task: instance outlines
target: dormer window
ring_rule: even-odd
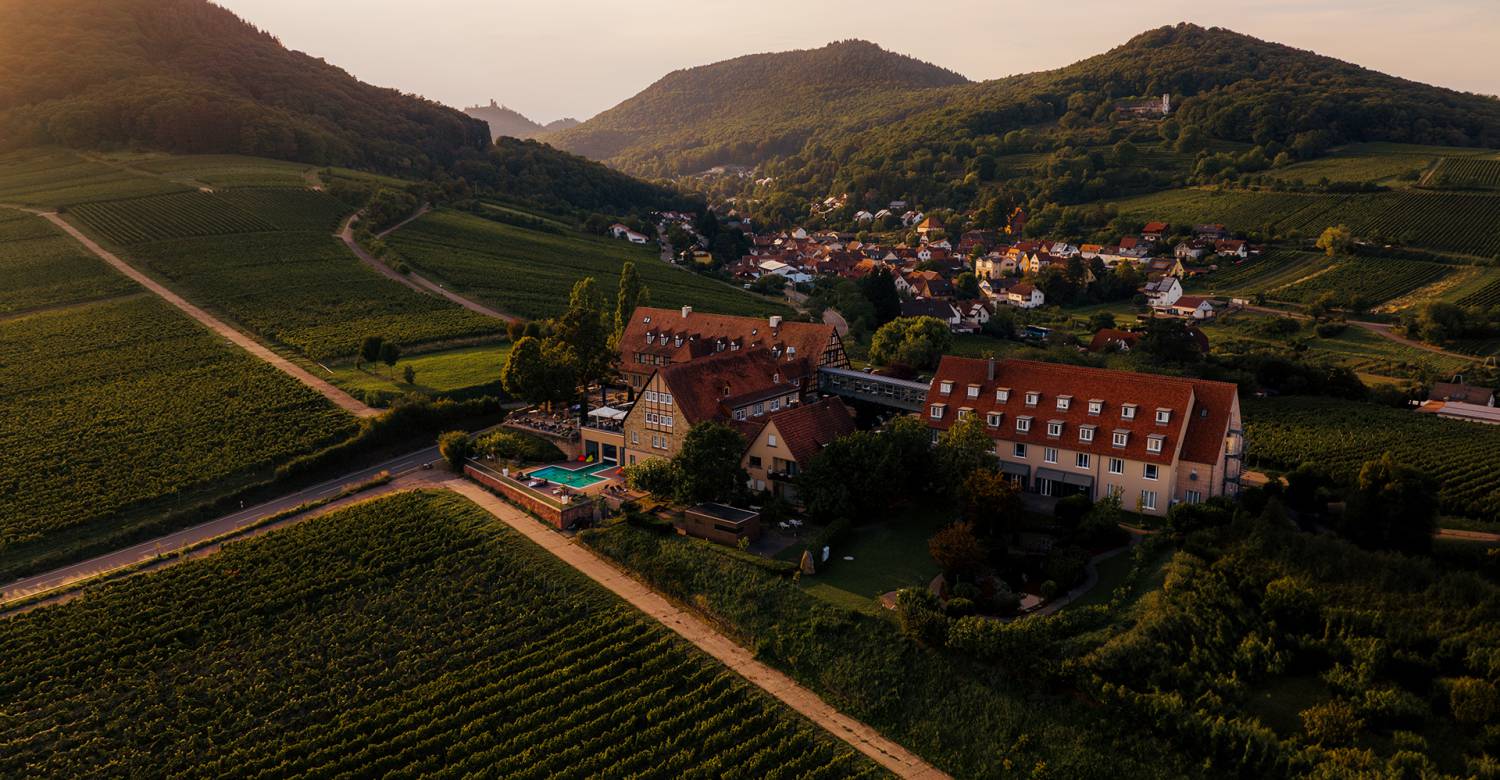
[[[1071,403],[1071,396],[1065,395],[1061,395],[1056,398],[1056,408],[1060,411],[1065,411],[1069,410]]]
[[[954,383],[949,380],[944,380],[940,382],[939,391],[941,395],[951,395]]]
[[[1122,404],[1121,409],[1121,417],[1125,420],[1132,420],[1135,418],[1136,406],[1135,404]]]
[[[980,385],[976,384],[969,384],[967,387],[967,397],[971,399],[976,399],[979,397],[980,389]]]
[[[961,407],[958,411],[958,420],[967,420],[971,418],[973,414],[973,409],[969,407]]]
[[[654,344],[655,338],[654,332],[648,332],[646,335],[646,344],[650,345]]]
[[[1158,424],[1164,425],[1169,423],[1171,418],[1171,410],[1167,408],[1158,408],[1156,412],[1155,422]]]
[[[1039,403],[1040,397],[1040,393],[1036,391],[1028,391],[1025,395],[1025,404],[1028,406],[1035,406]]]
[[[1088,403],[1088,414],[1097,416],[1101,414],[1104,402],[1100,399],[1091,399]]]
[[[1061,436],[1063,431],[1064,423],[1060,421],[1053,420],[1048,422],[1047,431],[1048,438],[1056,438]]]
[[[1094,441],[1095,427],[1091,425],[1086,425],[1079,428],[1079,441],[1086,443],[1090,443]]]
[[[1026,416],[1016,417],[1016,431],[1019,433],[1028,433],[1030,430],[1032,418]]]
[[[940,403],[931,405],[930,414],[931,418],[936,420],[943,418],[945,410],[945,404]]]
[[[1007,403],[1010,395],[1010,388],[996,388],[996,403]]]
[[[1147,451],[1153,453],[1161,453],[1165,437],[1159,434],[1153,434],[1147,438]]]
[[[989,412],[987,415],[987,426],[993,428],[999,428],[1003,421],[1003,414],[998,412]]]
[[[1129,431],[1115,431],[1113,434],[1113,438],[1112,443],[1114,447],[1123,448],[1128,445]]]

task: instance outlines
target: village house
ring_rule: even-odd
[[[694,312],[692,307],[684,306],[680,310],[646,307],[636,308],[619,341],[619,370],[627,386],[634,390],[641,390],[649,378],[661,367],[693,361],[724,352],[739,352],[763,348],[775,356],[794,379],[813,380],[817,368],[824,366],[848,367],[848,360],[841,341],[832,326],[821,323],[785,322],[779,315],[765,319]]]
[[[1045,304],[1045,296],[1042,291],[1029,281],[1018,281],[1005,289],[1005,301],[1009,305],[1024,309],[1035,309]]]
[[[944,230],[944,223],[936,216],[924,218],[916,228],[918,235],[925,239],[932,233]]]
[[[1237,494],[1245,443],[1236,386],[1226,383],[1021,360],[987,360],[947,356],[942,359],[926,399],[924,416],[935,437],[961,420],[978,420],[992,440],[1001,471],[1023,490],[1051,498],[1081,493],[1094,501],[1114,494],[1127,509],[1161,517],[1176,502],[1196,503],[1215,496]]]
[[[1141,234],[1144,239],[1154,243],[1159,243],[1165,238],[1170,226],[1167,223],[1159,221],[1153,221],[1145,223]]]
[[[1201,259],[1209,250],[1212,245],[1199,241],[1183,241],[1178,243],[1174,250],[1174,256],[1179,260],[1195,261]]]
[[[949,325],[951,331],[961,331],[963,324],[962,316],[958,308],[948,301],[921,298],[902,300],[899,314],[903,317],[915,317],[924,316],[938,319]]]
[[[1166,313],[1176,317],[1195,320],[1204,320],[1211,319],[1217,314],[1210,300],[1203,296],[1194,296],[1182,295],[1166,309]]]
[[[631,229],[627,226],[621,223],[616,223],[610,226],[609,231],[612,238],[620,239],[623,238],[634,244],[646,244],[650,239],[645,235]]]
[[[801,504],[795,485],[796,477],[811,459],[831,442],[856,431],[852,413],[839,398],[835,397],[798,405],[770,414],[754,437],[747,437],[749,442],[742,464],[749,478],[749,487],[756,492],[768,491],[774,496],[794,504]]]
[[[1112,351],[1129,352],[1136,346],[1141,338],[1140,334],[1113,328],[1104,328],[1097,331],[1092,338],[1087,350],[1093,353],[1104,353]]]
[[[1247,243],[1243,240],[1233,240],[1228,239],[1216,241],[1214,245],[1214,253],[1220,256],[1242,258],[1248,257],[1248,250]]]
[[[1197,238],[1202,241],[1215,241],[1228,238],[1228,231],[1224,224],[1211,223],[1195,225],[1193,231]]]
[[[1169,307],[1176,303],[1183,293],[1183,288],[1178,278],[1174,276],[1163,276],[1148,282],[1140,291],[1147,297],[1148,304],[1153,308],[1162,309]]]

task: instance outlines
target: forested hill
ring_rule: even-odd
[[[690,173],[719,164],[753,164],[775,156],[796,153],[818,128],[831,127],[849,133],[940,103],[939,94],[946,88],[969,83],[960,74],[853,39],[815,49],[751,55],[671,73],[632,98],[570,130],[550,135],[547,140],[560,148],[608,162],[637,175],[666,176]]]
[[[321,164],[336,164],[415,174],[450,165],[466,152],[479,153],[491,142],[484,123],[431,101],[362,83],[344,71],[315,58],[285,49],[277,39],[204,0],[0,0],[0,144],[9,147],[48,144],[76,147],[137,146],[182,153],[232,152]]]
[[[539,123],[514,110],[491,101],[488,106],[476,106],[465,108],[463,112],[472,117],[486,122],[489,126],[491,136],[496,139],[505,136],[521,139],[531,139],[543,137],[551,132],[571,128],[580,124],[576,119],[564,118],[545,124]]]

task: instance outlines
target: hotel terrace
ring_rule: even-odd
[[[1197,502],[1213,496],[1236,494],[1242,466],[1244,440],[1236,386],[1226,383],[1018,360],[983,360],[949,356],[943,358],[930,389],[924,415],[935,436],[961,420],[977,419],[993,440],[1002,471],[1025,490],[1046,496],[1087,495],[1093,501],[1115,493],[1127,509],[1162,516],[1174,502]]]

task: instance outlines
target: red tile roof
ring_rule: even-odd
[[[851,412],[839,398],[830,398],[824,400],[787,409],[771,415],[769,423],[774,424],[793,460],[804,465],[825,446],[836,439],[853,433],[856,428]]]
[[[661,368],[659,375],[690,425],[714,419],[725,420],[728,407],[740,406],[781,394],[800,393],[800,387],[792,382],[804,375],[805,367],[800,359],[788,371],[788,365],[776,359],[765,348],[742,352],[725,352],[689,362],[674,364]]]
[[[1089,352],[1103,352],[1110,343],[1117,343],[1130,348],[1134,348],[1141,338],[1140,334],[1111,328],[1105,328],[1096,332],[1088,348]]]
[[[1182,458],[1199,463],[1215,464],[1226,433],[1236,389],[1233,384],[1139,373],[1019,360],[995,360],[994,379],[988,379],[988,360],[945,356],[936,372],[923,414],[930,426],[944,431],[958,420],[957,409],[970,408],[976,418],[987,423],[988,412],[1003,413],[999,428],[985,428],[993,438],[1094,453],[1102,457],[1118,457],[1169,465],[1180,445]],[[1155,433],[1165,436],[1161,452],[1147,452],[1147,439]],[[1084,425],[1096,426],[1093,442],[1081,442],[1078,431]],[[1065,423],[1061,437],[1047,436],[1047,422],[1058,421]],[[1028,433],[1017,432],[1014,420],[1022,415],[1033,419]],[[1127,447],[1113,447],[1114,431],[1129,431]],[[935,420],[929,416],[932,404],[946,404],[943,419]],[[1170,410],[1169,423],[1159,425],[1155,420],[1158,407]],[[1124,404],[1136,405],[1135,419],[1125,420],[1120,412]],[[1089,401],[1095,399],[1105,402],[1099,415],[1089,415]],[[1024,399],[1029,391],[1039,392],[1039,403],[1028,407]],[[997,402],[996,388],[1010,388],[1008,401]],[[1057,409],[1058,396],[1071,396],[1068,410]],[[953,381],[952,393],[945,396],[940,392],[943,381]],[[970,384],[978,386],[977,398],[967,397]]]
[[[772,329],[769,319],[691,312],[685,315],[676,309],[642,307],[635,311],[619,342],[622,371],[646,373],[652,368],[634,361],[637,353],[662,357],[669,363],[682,363],[731,350],[732,345],[739,345],[735,352],[763,348],[773,351],[776,360],[789,364],[807,358],[812,369],[816,368],[824,352],[836,337],[833,326],[820,323],[782,321],[778,327]]]

